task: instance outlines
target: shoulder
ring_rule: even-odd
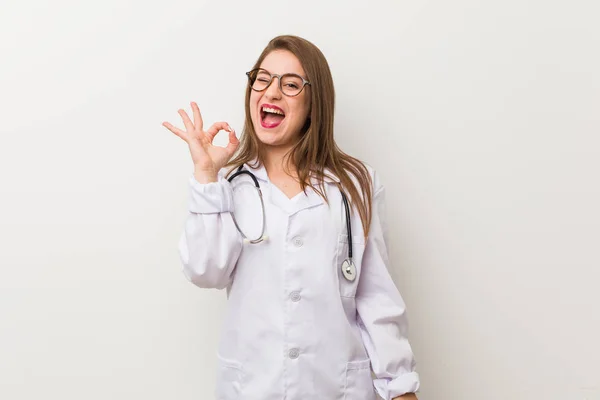
[[[360,163],[364,166],[366,173],[369,178],[369,185],[368,190],[370,190],[374,197],[376,195],[384,189],[383,184],[381,180],[380,175],[372,165],[361,160]],[[361,187],[360,180],[357,176],[351,175],[353,181],[357,187]],[[367,189],[366,187],[362,189]]]
[[[374,196],[384,190],[384,188],[380,175],[371,165],[364,163],[368,171],[371,178],[372,186],[372,191],[374,195]]]
[[[224,167],[219,170],[218,175],[220,177],[226,177],[231,170],[233,168],[229,167]]]

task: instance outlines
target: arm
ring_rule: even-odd
[[[232,188],[230,183],[220,175],[216,182],[201,183],[194,176],[189,179],[190,191],[189,214],[185,223],[185,228],[179,242],[179,252],[183,267],[184,275],[194,284],[203,288],[225,288],[231,281],[231,276],[242,249],[242,238],[237,230],[230,214],[233,210],[233,203]]]
[[[186,221],[184,232],[179,243],[179,250],[184,273],[190,281],[200,287],[225,288],[231,281],[231,275],[242,249],[242,237],[238,233],[230,214],[233,210],[233,198],[231,184],[219,173],[234,154],[239,144],[234,130],[225,122],[217,122],[205,131],[203,127],[203,120],[198,105],[192,101],[193,122],[182,108],[178,111],[185,125],[185,130],[180,129],[167,122],[162,122],[164,126],[188,144],[194,167],[194,176],[190,178],[190,213]],[[220,130],[229,131],[229,142],[226,147],[216,146],[211,143]]]
[[[375,376],[374,383],[379,395],[385,400],[416,400],[414,393],[418,390],[420,384],[411,347],[407,338],[407,324],[405,304],[388,271],[389,260],[388,260],[384,189],[376,184],[376,189],[373,198],[372,222],[362,262],[362,268],[356,296],[357,313],[363,341],[369,355]]]

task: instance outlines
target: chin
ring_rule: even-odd
[[[257,123],[253,123],[255,133],[260,143],[267,146],[291,146],[294,141],[294,138],[289,136],[287,132],[287,126],[281,125],[274,129],[270,129],[262,127],[259,122],[257,127]]]
[[[277,146],[281,144],[281,137],[278,135],[271,132],[265,132],[264,130],[260,130],[255,132],[260,142],[265,145],[272,146]]]

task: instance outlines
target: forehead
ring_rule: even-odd
[[[305,72],[298,58],[290,52],[286,50],[274,50],[267,55],[259,67],[267,70],[271,73],[276,74],[294,73],[299,75],[304,76]]]

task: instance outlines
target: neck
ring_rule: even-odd
[[[290,173],[295,174],[295,167],[293,163],[289,162],[290,160],[289,156],[285,156],[291,149],[291,147],[268,147],[264,153],[264,166],[268,173],[277,174],[285,173],[285,167],[288,167]]]

